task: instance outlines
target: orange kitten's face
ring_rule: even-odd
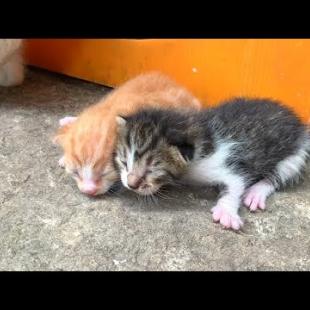
[[[114,145],[114,137],[113,126],[107,126],[107,120],[98,122],[97,118],[86,120],[88,119],[77,120],[76,118],[66,117],[60,121],[61,128],[59,130],[58,134],[55,138],[55,142],[61,145],[64,151],[64,155],[59,162],[61,166],[65,167],[67,173],[75,180],[80,191],[86,194],[93,196],[106,193],[110,188],[119,178],[114,166],[112,158],[112,154]]]
[[[119,178],[112,163],[108,162],[104,165],[100,165],[94,166],[91,164],[80,164],[71,160],[70,160],[65,157],[65,166],[66,172],[70,174],[77,183],[79,190],[84,193],[93,196],[106,193],[115,182]]]

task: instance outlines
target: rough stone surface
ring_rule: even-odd
[[[308,176],[302,185],[275,194],[268,201],[269,208],[264,212],[251,213],[241,207],[241,214],[245,221],[244,232],[236,233],[225,230],[212,222],[210,209],[214,204],[217,195],[214,189],[175,189],[168,193],[167,199],[148,204],[125,190],[99,198],[91,199],[81,194],[73,182],[57,164],[61,152],[51,142],[51,138],[58,125],[58,119],[66,115],[75,114],[98,99],[109,90],[101,86],[39,70],[29,69],[23,86],[0,89],[0,270],[310,270],[310,180]]]

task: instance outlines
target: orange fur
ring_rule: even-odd
[[[145,107],[177,108],[178,109],[200,109],[201,105],[198,99],[197,99],[184,88],[163,74],[155,72],[148,73],[140,75],[128,81],[111,92],[96,104],[91,106],[79,115],[76,121],[59,128],[58,132],[54,139],[54,142],[61,145],[64,151],[64,157],[66,169],[69,173],[76,169],[80,170],[87,165],[92,171],[92,177],[98,189],[95,194],[104,193],[119,177],[114,168],[112,161],[112,156],[117,135],[116,115],[126,116],[134,113],[138,110]],[[75,177],[79,187],[83,192],[83,177]],[[102,172],[107,173],[106,176],[101,177]]]

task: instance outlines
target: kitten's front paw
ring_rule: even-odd
[[[59,120],[59,126],[62,127],[69,124],[74,122],[77,118],[78,117],[67,116]]]
[[[65,162],[64,157],[61,157],[58,162],[58,163],[61,168],[65,168]]]
[[[243,225],[243,223],[239,215],[233,210],[228,207],[218,204],[216,206],[211,209],[212,213],[213,220],[216,222],[220,222],[225,228],[231,228],[235,230],[239,230]]]

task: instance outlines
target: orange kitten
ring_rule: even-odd
[[[144,107],[148,106],[165,108],[192,109],[200,109],[201,105],[199,101],[184,88],[180,86],[166,76],[155,72],[140,75],[128,81],[111,92],[96,104],[91,106],[84,111],[77,117],[66,117],[60,120],[60,127],[57,134],[54,139],[54,142],[62,147],[65,155],[59,160],[59,164],[67,169],[66,170],[76,181],[80,191],[89,195],[96,195],[104,193],[120,178],[114,166],[113,159],[114,146],[117,135],[116,116],[121,115],[126,116],[131,114]]]

